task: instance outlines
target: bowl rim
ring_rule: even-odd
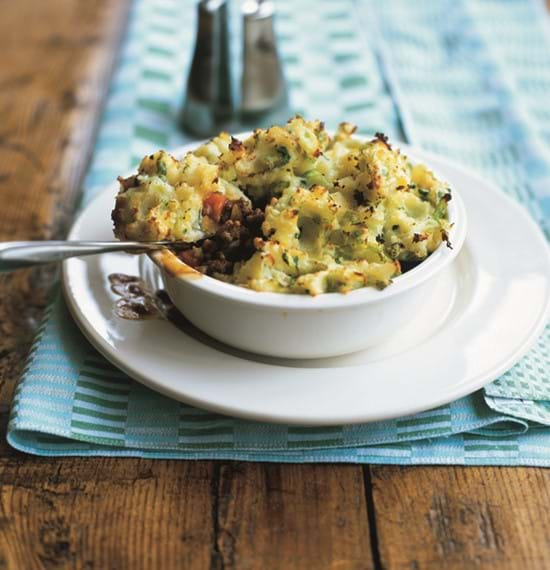
[[[183,282],[187,286],[197,288],[202,292],[215,297],[222,298],[227,301],[269,308],[288,310],[315,310],[345,308],[360,305],[377,303],[414,288],[432,278],[456,258],[464,243],[467,231],[467,219],[465,207],[459,191],[451,181],[452,199],[448,204],[449,220],[452,225],[449,232],[449,238],[452,248],[448,247],[443,241],[436,250],[414,268],[394,278],[391,284],[382,290],[371,287],[364,287],[344,293],[337,292],[323,293],[315,296],[300,294],[258,291],[237,285],[228,283],[203,274],[191,275],[189,271],[182,275],[178,275],[166,268],[167,261],[179,263],[183,268],[188,266],[167,248],[148,253],[149,257],[160,269],[163,275],[170,277],[177,283]],[[410,160],[424,163],[437,175],[437,169],[433,169],[427,162],[415,158],[414,149],[403,143],[399,143],[399,147]],[[178,155],[199,146],[202,142],[196,142],[177,148],[174,152]],[[233,136],[244,138],[252,133],[247,132]],[[369,140],[365,135],[354,135],[358,138]]]

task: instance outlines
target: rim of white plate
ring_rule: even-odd
[[[283,410],[261,409],[254,404],[243,402],[228,404],[211,395],[189,391],[189,387],[183,383],[167,380],[162,373],[146,375],[135,361],[120,353],[96,330],[71,291],[74,284],[71,275],[72,259],[63,263],[63,287],[70,310],[85,335],[106,358],[138,381],[168,396],[202,408],[225,414],[262,421],[268,421],[300,425],[334,425],[376,421],[419,412],[439,406],[467,395],[482,387],[502,374],[520,359],[532,346],[544,328],[550,315],[550,295],[546,296],[545,302],[538,315],[515,348],[507,353],[495,364],[451,386],[446,386],[444,392],[438,390],[423,401],[400,402],[398,398],[381,409],[374,410],[368,401],[365,409],[351,413],[347,410],[335,410],[329,414],[312,411],[305,416]],[[496,192],[533,231],[532,237],[547,255],[540,258],[540,264],[545,266],[550,280],[550,251],[543,234],[522,206],[480,176],[456,163],[418,148],[421,155],[459,172]],[[85,214],[83,210],[75,221],[69,239],[77,234]],[[239,367],[258,364],[229,355],[223,357],[237,361]],[[110,185],[91,202],[99,201],[109,189],[114,199],[115,185]],[[295,367],[289,367],[290,374],[299,374],[303,369]],[[263,363],[264,370],[273,370],[280,367]],[[433,342],[429,338],[424,344]],[[359,365],[363,370],[366,365]]]

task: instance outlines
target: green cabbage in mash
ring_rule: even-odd
[[[385,287],[408,266],[424,260],[444,241],[448,241],[449,222],[447,206],[452,191],[424,165],[412,163],[380,134],[367,142],[354,137],[355,127],[344,122],[332,137],[320,121],[308,121],[296,116],[285,125],[257,130],[243,142],[223,133],[178,160],[162,150],[144,158],[136,175],[122,180],[113,215],[116,236],[122,239],[149,240],[179,240],[198,243],[215,234],[221,222],[205,205],[213,195],[222,200],[241,200],[264,210],[264,220],[250,256],[234,264],[230,274],[213,274],[219,279],[259,291],[311,294],[348,291],[366,286]]]

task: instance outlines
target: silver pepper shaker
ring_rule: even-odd
[[[241,88],[241,119],[245,122],[253,122],[256,127],[265,126],[288,119],[288,99],[285,81],[276,46],[276,41],[273,24],[274,8],[273,2],[269,0],[245,0],[242,6],[243,22],[243,68]]]
[[[193,58],[187,84],[186,98],[180,119],[183,129],[200,136],[215,135],[231,117],[233,108],[231,82],[228,11],[227,0],[201,0],[198,4],[198,28]]]

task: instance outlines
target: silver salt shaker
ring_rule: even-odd
[[[185,102],[180,119],[183,129],[200,136],[207,136],[217,133],[231,117],[233,109],[230,61],[228,9],[227,0],[201,0],[198,4],[198,28],[194,54],[188,79]]]
[[[273,26],[274,4],[269,0],[245,0],[242,6],[243,24],[243,68],[241,86],[241,119],[245,122],[252,122],[257,127],[288,120],[288,99],[285,81],[276,45],[276,40]]]
[[[245,0],[241,6],[242,22],[242,76],[239,109],[232,98],[232,77],[229,30],[229,0],[201,0],[198,5],[198,28],[194,54],[188,79],[186,99],[181,115],[181,124],[184,130],[202,137],[214,135],[223,129],[233,131],[241,126],[262,127],[285,121],[289,118],[287,91],[277,50],[273,24],[274,8],[273,1]]]

